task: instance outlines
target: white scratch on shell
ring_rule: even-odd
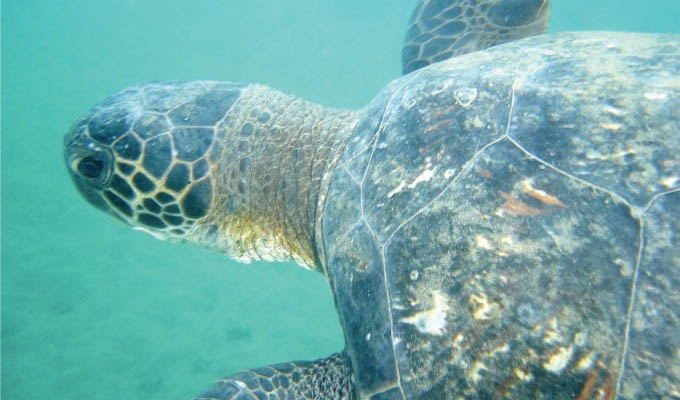
[[[428,157],[425,168],[421,174],[415,178],[412,182],[407,185],[403,180],[393,189],[387,194],[387,198],[390,198],[396,194],[400,192],[405,188],[414,189],[418,183],[429,181],[433,177],[437,168],[436,166],[432,169],[430,169],[431,163]]]
[[[662,100],[667,99],[668,95],[667,93],[655,92],[648,92],[644,94],[644,97],[648,100]]]
[[[669,176],[671,177],[666,177],[661,180],[661,184],[665,187],[667,188],[671,188],[677,183],[680,178],[677,176]]]
[[[437,291],[432,291],[433,299],[433,307],[429,310],[418,312],[410,317],[402,318],[401,321],[402,322],[414,325],[420,332],[435,335],[439,335],[443,334],[446,327],[446,316],[450,306],[447,303],[448,299]]]
[[[431,170],[426,168],[419,176],[415,178],[413,182],[408,185],[408,188],[413,189],[419,183],[428,181],[433,177],[437,167],[435,167],[435,168]]]
[[[403,190],[403,189],[406,185],[404,181],[400,182],[398,186],[388,193],[387,198],[391,198],[393,196],[397,193]]]

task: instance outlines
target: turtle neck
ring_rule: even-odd
[[[320,218],[319,207],[325,198],[322,194],[326,189],[328,176],[357,121],[357,112],[327,108],[286,94],[262,85],[248,85],[243,91],[240,97],[229,111],[216,137],[222,151],[215,163],[215,195],[212,211],[202,224],[200,244],[228,254],[231,258],[246,262],[257,259],[268,260],[294,260],[308,269],[320,269],[314,242],[314,229]]]

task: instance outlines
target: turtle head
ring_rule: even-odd
[[[200,220],[208,215],[213,200],[214,184],[214,159],[219,151],[215,133],[227,110],[241,93],[236,85],[206,82],[160,82],[126,89],[102,101],[72,127],[64,137],[64,154],[67,167],[78,190],[90,203],[130,225],[162,239],[185,241]]]
[[[338,156],[344,137],[348,137],[356,124],[358,114],[325,108],[260,85],[238,85],[222,82],[194,81],[154,83],[128,88],[102,101],[72,127],[64,139],[66,165],[79,191],[90,203],[130,225],[161,239],[190,243],[226,254],[237,260],[247,262],[254,259],[279,260],[294,259],[307,268],[317,269],[314,237],[324,178],[333,158]]]

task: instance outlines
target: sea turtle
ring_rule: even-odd
[[[445,399],[536,398],[549,399],[678,398],[680,388],[680,35],[625,33],[566,33],[532,36],[545,30],[550,0],[422,0],[414,12],[403,53],[404,76],[390,83],[363,110],[345,111],[325,108],[260,85],[217,82],[157,82],[128,88],[98,104],[65,135],[65,161],[76,185],[88,201],[126,223],[160,238],[204,246],[243,260],[292,260],[326,275],[345,335],[346,349],[320,361],[283,363],[241,372],[212,385],[200,399]]]

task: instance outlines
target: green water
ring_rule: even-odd
[[[87,205],[73,188],[62,162],[62,135],[80,114],[104,97],[125,86],[142,81],[162,79],[209,79],[264,83],[330,106],[361,107],[386,83],[399,75],[400,45],[414,0],[306,0],[284,1],[260,0],[129,0],[107,1],[81,0],[5,0],[2,9],[2,399],[189,399],[217,378],[240,369],[292,359],[320,358],[343,347],[342,334],[324,278],[289,263],[240,265],[207,251],[165,243],[131,230]],[[554,0],[551,31],[590,29],[680,32],[680,0]]]

